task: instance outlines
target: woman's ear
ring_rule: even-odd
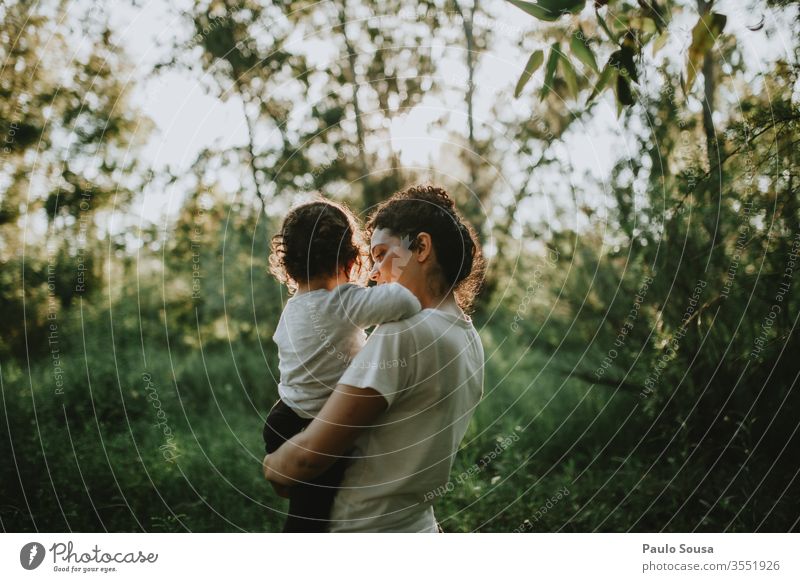
[[[425,262],[431,254],[432,250],[432,240],[430,234],[421,231],[416,237],[414,250],[417,252],[417,262]]]

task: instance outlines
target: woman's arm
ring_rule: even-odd
[[[263,464],[263,473],[267,480],[283,485],[294,485],[298,482],[306,482],[321,474],[352,446],[361,430],[373,425],[373,423],[387,407],[387,401],[381,394],[370,388],[359,388],[339,384],[319,414],[306,429],[284,443],[277,451],[264,457]]]

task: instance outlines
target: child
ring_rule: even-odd
[[[273,237],[269,271],[293,292],[282,313],[273,338],[278,347],[280,380],[278,390],[280,398],[268,414],[263,433],[267,453],[273,453],[284,442],[304,429],[320,411],[352,359],[367,341],[364,329],[376,324],[406,318],[421,310],[420,303],[410,291],[396,283],[367,288],[351,282],[361,279],[367,255],[355,217],[344,206],[328,201],[320,200],[293,208],[285,218],[280,231]],[[341,459],[313,482],[295,485],[289,489],[289,512],[283,532],[327,532],[331,506],[346,465]]]

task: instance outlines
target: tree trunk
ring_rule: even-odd
[[[468,163],[470,174],[470,189],[476,197],[477,169],[476,157],[477,153],[477,146],[474,129],[474,87],[475,57],[474,52],[475,42],[473,30],[474,17],[478,7],[478,0],[475,0],[468,14],[465,14],[458,1],[454,0],[454,6],[462,20],[466,46],[467,84],[465,99],[467,109],[468,139],[470,150],[468,157]]]
[[[719,203],[721,194],[723,174],[721,166],[722,156],[720,144],[717,138],[713,120],[714,106],[716,87],[713,47],[704,54],[702,70],[704,79],[703,111],[702,117],[706,143],[706,156],[710,174],[707,187],[697,194],[703,195],[702,204],[709,209],[701,223],[712,238],[719,235],[717,227],[720,212]],[[697,6],[700,16],[710,9],[710,4],[704,0],[697,0]],[[712,247],[715,241],[711,240]],[[716,212],[712,209],[717,208]]]
[[[243,103],[243,112],[246,122],[248,134],[247,148],[249,156],[249,165],[252,178],[254,181],[255,191],[258,198],[261,203],[261,210],[266,216],[266,197],[262,189],[261,181],[258,178],[258,174],[256,166],[256,158],[254,142],[255,138],[255,131],[254,124],[247,111],[248,102],[237,81],[236,85]]]
[[[369,187],[369,169],[366,157],[365,140],[365,134],[359,100],[359,85],[356,70],[356,54],[346,31],[347,16],[346,11],[346,0],[342,0],[338,11],[340,28],[347,53],[348,71],[352,85],[353,97],[353,106],[355,118],[359,165],[358,165],[361,176],[359,180],[363,187],[363,199],[365,208],[371,207],[376,201]]]

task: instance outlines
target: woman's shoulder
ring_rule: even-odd
[[[420,325],[424,323],[425,319],[421,311],[407,318],[389,322],[382,323],[375,328],[373,334],[379,333],[385,335],[401,334],[405,335],[412,334],[419,329]]]
[[[421,338],[439,337],[451,329],[474,329],[468,317],[460,317],[440,310],[427,308],[422,310],[408,318],[396,321],[384,323],[377,327],[373,333],[379,333],[387,335],[398,334],[408,335]]]

